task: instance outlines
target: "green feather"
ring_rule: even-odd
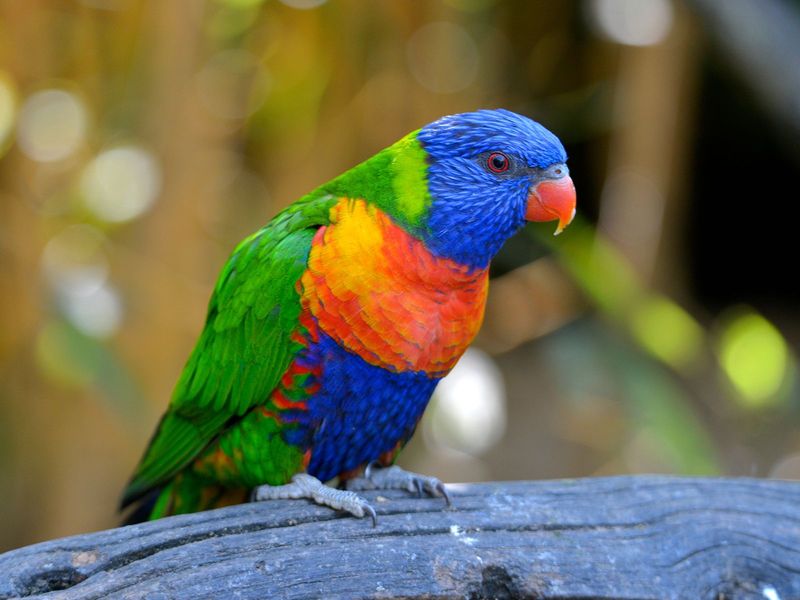
[[[425,227],[426,218],[431,201],[427,185],[427,154],[417,139],[418,130],[409,134],[391,146],[383,150],[368,160],[348,171],[319,188],[336,197],[361,198],[370,202],[392,217],[397,223],[413,234],[419,234]]]
[[[341,198],[362,198],[377,206],[413,234],[423,230],[431,200],[426,187],[427,157],[414,132],[311,193],[278,214],[269,224],[241,242],[223,268],[210,301],[206,324],[176,386],[171,403],[124,494],[123,507],[148,494],[153,489],[164,486],[155,515],[164,513],[168,495],[197,485],[187,471],[180,486],[172,479],[216,440],[221,440],[225,453],[256,445],[251,451],[261,457],[249,469],[255,483],[266,481],[280,482],[288,477],[301,459],[298,449],[286,447],[279,435],[269,440],[252,433],[263,430],[253,428],[245,416],[252,408],[264,404],[301,346],[290,337],[299,326],[300,300],[295,286],[305,269],[312,240],[317,228],[330,223],[330,209]]]
[[[190,462],[232,422],[252,408],[264,403],[300,346],[290,338],[299,325],[300,301],[294,285],[305,269],[313,235],[318,227],[329,223],[329,212],[336,199],[326,195],[317,194],[308,196],[286,209],[269,224],[240,244],[224,267],[210,302],[206,324],[176,386],[171,403],[123,497],[122,505],[126,506],[174,476]]]
[[[416,134],[411,134],[387,150],[392,156],[391,168],[394,175],[392,179],[395,202],[397,207],[396,214],[401,214],[407,223],[419,227],[422,218],[426,215],[432,201],[429,192],[427,184],[427,154],[416,139]]]

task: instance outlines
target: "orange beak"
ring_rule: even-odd
[[[558,220],[558,225],[554,235],[561,233],[574,218],[576,211],[576,192],[573,181],[567,175],[557,179],[547,179],[542,181],[533,188],[528,198],[526,214],[526,220],[536,222],[545,222]]]

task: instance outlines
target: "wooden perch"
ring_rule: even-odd
[[[0,598],[33,596],[58,599],[119,598],[169,599],[174,598],[513,598],[729,599],[752,598],[783,600],[800,598],[800,483],[747,479],[700,479],[644,476],[557,481],[453,485],[454,509],[445,511],[442,499],[417,499],[402,493],[365,493],[378,511],[378,526],[298,500],[250,504],[40,543],[0,555]]]

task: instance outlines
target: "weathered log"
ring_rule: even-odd
[[[641,476],[558,481],[452,485],[454,508],[446,511],[441,499],[418,499],[402,493],[365,493],[378,511],[378,526],[298,500],[248,504],[40,543],[0,555],[0,597],[83,598],[429,598],[523,598],[724,599],[757,598],[770,600],[800,598],[800,483],[750,479],[702,479]]]

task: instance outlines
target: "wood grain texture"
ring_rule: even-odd
[[[104,598],[410,598],[516,598],[725,599],[758,598],[770,600],[800,598],[800,483],[750,479],[702,479],[638,476],[575,480],[453,485],[454,509],[445,511],[441,499],[417,499],[402,493],[365,493],[379,513],[378,526],[297,500],[249,504],[45,542],[0,555],[0,598],[25,597],[69,599]]]

